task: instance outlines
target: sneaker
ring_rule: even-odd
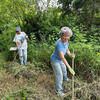
[[[60,96],[64,96],[65,95],[62,90],[58,90],[60,91],[56,90],[56,93],[60,95]]]

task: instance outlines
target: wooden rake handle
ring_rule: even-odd
[[[74,75],[72,75],[72,100],[74,100]],[[74,58],[72,58],[72,68],[74,71]],[[74,55],[74,51],[73,49],[73,53]]]

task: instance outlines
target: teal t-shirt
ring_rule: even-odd
[[[64,55],[65,55],[69,45],[68,40],[65,45],[62,43],[60,39],[58,40],[57,40],[54,52],[52,53],[51,57],[50,57],[52,62],[57,62],[62,61],[59,55],[59,51],[62,51]]]

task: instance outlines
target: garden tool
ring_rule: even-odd
[[[72,77],[72,100],[74,100],[74,74]],[[72,59],[72,68],[74,71],[74,56]],[[73,49],[73,53],[74,55],[74,51]]]

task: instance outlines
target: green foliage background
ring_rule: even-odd
[[[44,1],[42,0],[0,0],[0,69],[6,68],[6,71],[10,72],[14,72],[13,78],[14,77],[15,77],[16,72],[20,76],[19,72],[22,73],[23,67],[21,67],[17,63],[16,66],[13,65],[5,67],[7,61],[8,63],[12,62],[14,57],[13,53],[9,51],[10,47],[12,47],[16,45],[13,43],[13,39],[16,33],[16,27],[21,27],[22,31],[26,32],[26,33],[29,37],[28,41],[27,39],[28,45],[28,61],[31,67],[36,67],[44,70],[44,69],[48,68],[49,70],[52,68],[50,62],[50,56],[52,53],[54,49],[56,41],[59,39],[59,32],[61,28],[61,27],[66,26],[70,27],[72,29],[73,35],[70,40],[69,43],[69,48],[71,52],[74,50],[76,56],[75,57],[75,68],[76,76],[85,80],[88,82],[92,83],[93,79],[95,79],[100,76],[100,8],[99,3],[100,5],[100,0],[58,0],[58,7],[50,7],[49,4],[50,0],[46,0],[48,1],[48,3],[45,10],[43,10],[39,7],[38,2],[39,1]],[[13,95],[8,95],[1,100],[6,100],[14,100],[14,96],[20,96],[22,100],[27,100],[29,93],[27,89],[22,89],[21,91],[11,94]],[[67,55],[65,56],[71,66],[72,63],[72,59]],[[34,76],[32,71],[32,73],[32,80]],[[17,61],[19,60],[17,56]],[[42,7],[43,8],[44,4]]]
[[[50,7],[48,6],[46,10],[42,11],[37,4],[37,1],[33,0],[34,1],[20,0],[15,0],[11,1],[7,0],[1,0],[0,5],[0,52],[4,54],[4,55],[8,61],[13,59],[13,54],[9,51],[10,47],[15,46],[14,42],[13,44],[13,40],[15,33],[15,28],[19,26],[21,27],[22,31],[24,31],[28,34],[29,38],[28,43],[28,59],[31,63],[35,63],[36,66],[41,67],[46,66],[51,67],[50,62],[50,56],[53,52],[56,40],[59,38],[59,32],[61,27],[63,26],[67,26],[71,28],[73,32],[73,36],[70,41],[70,44],[69,49],[72,51],[74,48],[76,54],[75,63],[76,68],[75,69],[77,73],[75,74],[80,75],[81,75],[81,70],[86,70],[90,68],[98,72],[98,76],[99,74],[100,70],[100,37],[99,39],[100,33],[100,28],[99,30],[100,24],[100,9],[98,5],[99,1],[98,0],[94,1],[88,0],[90,1],[80,0],[75,0],[72,4],[71,0],[68,1],[64,0],[59,0],[59,4],[62,3],[62,7]],[[70,63],[71,65],[71,59],[66,56],[66,58]],[[70,5],[72,6],[70,8],[69,4]],[[88,6],[86,5],[91,4]]]

